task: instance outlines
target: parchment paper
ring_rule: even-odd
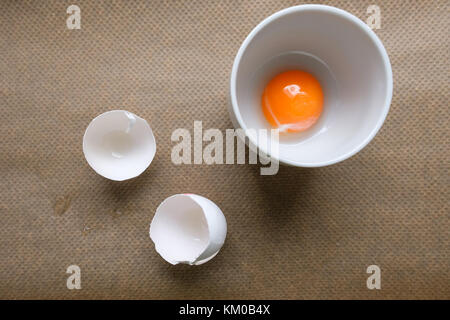
[[[394,73],[394,93],[390,112],[380,132],[364,150],[344,162],[328,167],[313,169],[282,167],[276,176],[260,176],[258,165],[175,165],[170,161],[172,131],[179,127],[193,130],[193,120],[203,120],[203,128],[232,129],[227,110],[229,76],[235,55],[243,39],[262,19],[279,10],[303,2],[287,1],[21,1],[3,0],[0,4],[0,298],[60,299],[99,298],[151,299],[327,299],[450,298],[449,241],[449,36],[449,1],[326,1],[322,2],[347,10],[365,21],[369,4],[377,4],[381,10],[381,29],[375,30],[388,51]],[[184,192],[197,193],[211,199],[221,207],[228,221],[228,237],[219,255],[207,264],[195,268],[185,265],[171,266],[158,256],[148,235],[149,224],[159,203],[170,195]],[[100,113],[121,107],[149,120],[157,139],[157,154],[149,169],[141,177],[122,183],[109,181],[97,175],[88,165],[82,153],[82,137],[89,122]],[[72,3],[81,8],[81,30],[68,30],[66,9]],[[366,267],[376,264],[381,268],[381,290],[368,290]],[[81,290],[68,290],[66,268],[77,264],[81,270]]]

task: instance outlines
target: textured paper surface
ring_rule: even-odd
[[[278,175],[262,177],[256,165],[173,165],[170,159],[172,130],[182,127],[193,130],[193,120],[203,120],[203,128],[233,128],[226,109],[229,75],[234,57],[241,43],[254,26],[272,13],[300,2],[288,1],[57,1],[29,2],[6,0],[0,2],[0,136],[0,298],[113,298],[188,299],[257,298],[277,299],[350,298],[374,299],[399,298],[450,298],[449,241],[449,37],[449,1],[327,1],[323,2],[345,9],[365,21],[369,4],[380,5],[382,21],[381,29],[376,31],[388,51],[394,73],[394,93],[390,112],[379,134],[362,152],[340,164],[316,169],[281,167]],[[225,213],[228,223],[228,235],[223,249],[215,259],[201,267],[171,266],[158,256],[148,235],[149,224],[158,204],[169,195],[182,192],[198,193],[216,202]],[[155,159],[149,169],[139,178],[123,183],[109,181],[97,175],[87,164],[82,153],[82,134],[92,118],[106,110],[124,108],[148,120],[154,131],[158,145]],[[66,9],[70,3],[81,7],[81,30],[67,30]],[[381,290],[368,290],[366,268],[374,263],[382,269]],[[66,268],[73,263],[81,267],[81,290],[68,290]]]

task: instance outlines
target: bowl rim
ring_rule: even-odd
[[[375,126],[364,140],[358,145],[348,152],[333,159],[315,163],[294,161],[287,159],[283,159],[278,156],[273,156],[268,152],[271,157],[283,164],[300,167],[321,167],[331,165],[347,159],[354,155],[364,148],[375,136],[383,125],[389,111],[393,92],[393,80],[391,64],[386,50],[381,41],[372,29],[365,23],[357,17],[346,11],[335,7],[324,5],[306,4],[285,8],[269,16],[259,23],[248,35],[241,45],[237,53],[233,63],[230,80],[230,91],[231,109],[236,120],[240,128],[247,129],[239,111],[236,94],[236,82],[237,74],[243,54],[255,36],[267,25],[275,20],[294,12],[308,11],[323,12],[340,16],[348,20],[365,32],[373,42],[381,56],[385,70],[387,87],[385,99],[382,112]],[[247,133],[246,136],[253,145],[259,146]]]

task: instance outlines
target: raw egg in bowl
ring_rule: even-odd
[[[254,28],[244,41],[235,57],[230,80],[230,117],[235,127],[245,129],[279,129],[278,153],[274,154],[252,135],[247,135],[247,143],[287,165],[306,167],[317,167],[329,165],[345,160],[355,154],[367,145],[380,129],[388,113],[393,89],[391,65],[385,49],[376,34],[362,21],[344,10],[324,5],[300,5],[280,11],[267,18]]]

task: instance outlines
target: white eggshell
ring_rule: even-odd
[[[227,229],[226,219],[219,207],[209,199],[198,195],[190,194],[176,194],[166,199],[160,204],[150,225],[150,237],[154,243],[157,252],[167,261],[172,264],[183,263],[193,265],[200,265],[212,259],[220,250],[225,240]]]
[[[133,178],[140,175],[151,164],[156,152],[156,142],[152,131],[147,121],[130,112],[123,110],[113,110],[102,114],[93,119],[87,128],[84,135],[83,142],[83,151],[86,159],[89,164],[96,172],[104,177],[112,180],[121,181]]]

